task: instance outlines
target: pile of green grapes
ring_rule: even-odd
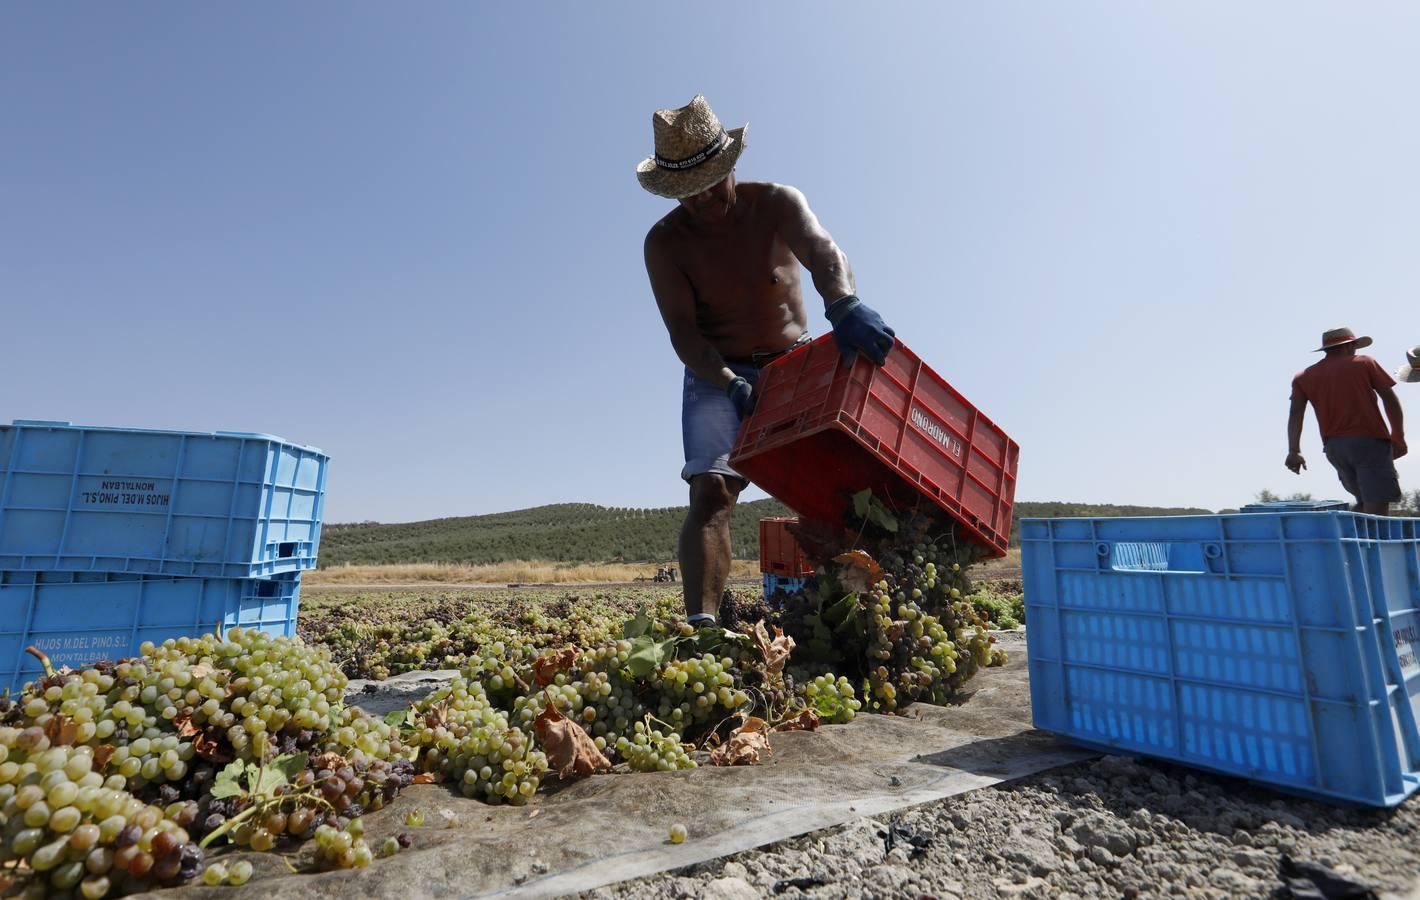
[[[303,626],[304,641],[237,628],[146,645],[131,658],[46,674],[13,697],[0,697],[0,895],[106,897],[181,883],[242,884],[253,874],[248,860],[205,859],[226,849],[297,851],[314,869],[370,866],[376,855],[364,839],[364,816],[378,812],[412,783],[434,781],[480,802],[526,805],[545,781],[571,770],[565,752],[542,728],[544,719],[567,720],[586,732],[570,743],[597,758],[585,771],[659,772],[693,768],[745,721],[846,723],[862,709],[890,713],[916,701],[944,702],[980,667],[1003,660],[971,602],[966,570],[974,555],[911,521],[899,533],[858,533],[860,553],[824,555],[812,586],[773,607],[760,602],[733,602],[730,627],[693,629],[684,621],[675,592],[663,591],[478,607],[438,597],[421,609],[321,610]],[[379,719],[344,701],[351,677],[412,669],[458,667],[458,677],[406,709]],[[782,632],[797,645],[786,660],[772,649],[770,636]],[[382,844],[381,856],[408,844],[403,837]]]

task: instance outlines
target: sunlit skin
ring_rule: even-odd
[[[818,221],[801,192],[790,186],[759,182],[739,182],[734,172],[698,194],[678,200],[677,206],[651,228],[645,240],[645,262],[656,301],[677,355],[694,374],[724,389],[735,376],[724,358],[746,358],[757,352],[774,352],[788,347],[804,333],[809,323],[801,292],[800,265],[808,270],[825,306],[856,291],[849,261]],[[679,549],[687,614],[717,614],[731,559],[730,517],[744,483],[714,473],[693,477],[690,486],[690,509],[680,536]]]

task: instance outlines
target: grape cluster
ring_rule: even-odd
[[[447,686],[429,695],[415,707],[415,726],[411,740],[420,749],[423,768],[457,784],[464,795],[495,803],[505,802],[521,806],[534,794],[547,766],[546,756],[535,747],[531,734],[509,724],[507,714],[490,703],[480,683],[458,676]]]
[[[322,824],[315,832],[316,854],[317,865],[326,868],[364,868],[369,866],[375,856],[363,838],[364,833],[362,820],[356,819],[349,822],[344,829]]]
[[[664,731],[650,727],[644,722],[636,722],[630,738],[619,738],[615,749],[634,771],[644,772],[667,771],[696,768],[697,764],[690,758],[678,734],[673,731]]]
[[[831,674],[821,674],[804,682],[801,689],[805,705],[816,713],[823,724],[845,724],[853,719],[861,704],[850,681],[844,676],[835,677]]]
[[[653,675],[652,684],[659,694],[657,717],[673,726],[684,730],[693,725],[720,720],[749,704],[749,696],[737,685],[734,673],[735,663],[729,656],[717,657],[709,652],[698,657],[668,662]]]
[[[0,866],[21,861],[25,868],[11,868],[23,893],[39,895],[72,891],[85,898],[96,898],[177,883],[200,872],[203,855],[184,828],[165,817],[161,808],[144,803],[126,790],[122,775],[103,776],[96,766],[93,749],[85,746],[53,746],[41,727],[0,727]]]

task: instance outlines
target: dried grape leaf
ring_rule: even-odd
[[[310,767],[317,771],[324,769],[335,770],[350,764],[349,760],[337,753],[333,752],[324,752],[310,759]]]
[[[560,778],[581,777],[610,771],[611,765],[584,730],[577,724],[563,717],[553,704],[548,703],[543,713],[534,720],[534,729],[548,758],[549,768],[556,771]]]
[[[55,714],[46,723],[43,730],[45,735],[49,740],[51,744],[56,746],[73,744],[78,732],[78,725],[70,721],[64,716],[60,714]]]
[[[95,747],[93,755],[93,766],[94,770],[101,772],[105,771],[109,762],[116,751],[116,745],[104,744]]]
[[[816,730],[821,722],[819,715],[812,709],[805,708],[798,715],[780,722],[773,727],[772,731],[778,732],[785,731],[797,731],[801,730],[810,731]]]
[[[833,562],[840,564],[839,579],[846,589],[859,592],[866,591],[883,578],[883,571],[877,562],[863,550],[852,550],[834,557]]]
[[[190,739],[202,734],[202,729],[192,724],[190,713],[183,712],[179,714],[172,719],[172,723],[176,727],[179,737],[186,739]]]
[[[762,755],[768,755],[772,752],[768,740],[768,726],[763,719],[751,716],[746,718],[744,722],[732,733],[724,744],[712,751],[710,758],[711,763],[717,766],[750,765],[759,764]]]
[[[423,772],[415,775],[412,780],[412,784],[431,784],[438,783],[439,777],[436,773],[430,772]]]
[[[571,668],[575,662],[579,652],[577,646],[568,646],[552,653],[540,655],[533,660],[532,667],[536,683],[540,686],[545,686],[551,682],[557,673]]]
[[[771,640],[763,622],[759,621],[755,626],[751,634],[765,661],[766,674],[776,674],[781,672],[795,645],[793,638],[785,635],[780,627],[774,626],[775,637]]]

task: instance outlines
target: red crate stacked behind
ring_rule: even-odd
[[[770,517],[760,519],[760,561],[762,573],[793,578],[812,576],[815,571],[805,558],[802,550],[787,526],[798,523],[798,519],[791,517]]]
[[[850,367],[843,367],[831,335],[825,335],[764,368],[757,387],[757,407],[741,428],[730,462],[736,470],[807,519],[841,526],[851,506],[851,495],[867,488],[892,509],[907,510],[926,497],[960,523],[965,535],[995,558],[1007,553],[1020,447],[899,340],[881,369],[861,357]]]

